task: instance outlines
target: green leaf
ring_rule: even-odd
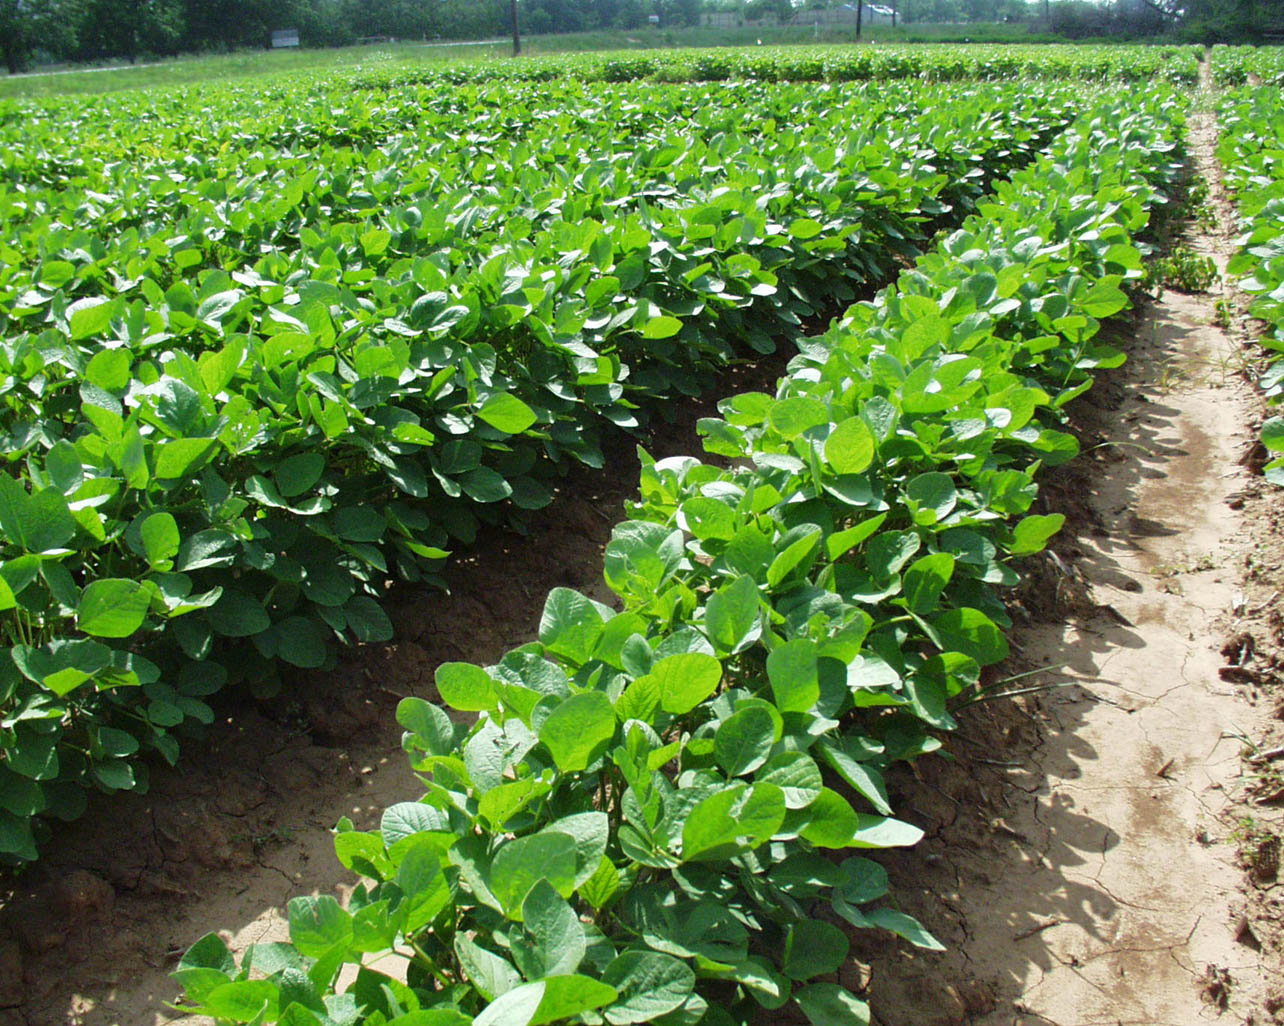
[[[510,919],[521,922],[523,902],[534,886],[542,880],[547,880],[558,894],[567,899],[573,893],[576,876],[576,846],[573,838],[566,834],[548,832],[515,839],[500,846],[490,868],[490,886]]]
[[[679,333],[682,327],[682,321],[677,318],[669,316],[660,316],[651,319],[643,327],[641,333],[643,338],[651,340],[667,339]]]
[[[805,809],[806,823],[799,832],[801,837],[818,847],[837,849],[847,847],[860,824],[860,819],[847,800],[831,789],[824,788],[814,802]]]
[[[717,651],[725,655],[744,650],[761,635],[759,592],[757,584],[749,576],[741,576],[720,588],[708,599],[705,609],[705,632]]]
[[[780,736],[781,724],[779,714],[766,703],[743,705],[719,725],[714,738],[715,757],[730,778],[752,772],[764,763]]]
[[[405,897],[403,932],[408,935],[416,933],[435,918],[450,901],[450,887],[441,872],[439,847],[433,839],[424,837],[409,841],[398,866],[395,881]]]
[[[431,831],[444,831],[449,829],[449,819],[441,810],[420,802],[400,802],[389,807],[382,813],[380,830],[385,846],[391,847],[406,838],[422,832]]]
[[[868,1006],[854,997],[848,990],[835,984],[822,982],[807,985],[794,992],[793,997],[813,1026],[869,1026],[870,1019]]]
[[[391,621],[380,605],[368,595],[354,595],[343,607],[344,619],[358,641],[365,643],[380,642],[391,640],[394,634],[394,629]]]
[[[151,590],[135,581],[121,578],[104,578],[92,582],[84,589],[77,611],[77,625],[85,633],[99,637],[114,638],[126,638],[135,633],[143,624],[151,601]]]
[[[163,442],[158,442],[156,448],[155,477],[159,480],[177,480],[186,481],[212,456],[218,443],[216,439],[190,438],[179,438]]]
[[[539,738],[548,748],[559,770],[565,773],[582,771],[599,758],[614,735],[617,724],[615,713],[610,700],[603,692],[595,691],[569,697],[558,705],[540,727]]]
[[[53,488],[42,489],[29,495],[21,483],[8,474],[0,474],[0,533],[29,553],[41,553],[61,548],[76,532],[77,524],[63,495]]]
[[[1001,631],[991,620],[978,610],[964,607],[933,614],[928,620],[947,649],[961,652],[973,658],[982,666],[1000,662],[1009,655],[1008,644]]]
[[[276,984],[267,980],[239,980],[214,988],[205,996],[203,1012],[218,1019],[239,1023],[264,1022],[277,1019],[279,990]]]
[[[860,848],[910,847],[917,843],[924,835],[921,829],[903,821],[888,817],[859,814],[857,826],[850,839],[850,846]]]
[[[314,958],[322,956],[338,945],[346,944],[352,939],[353,929],[350,914],[340,906],[337,900],[328,894],[317,897],[297,897],[289,901],[287,909],[291,941],[301,954]]]
[[[802,524],[790,530],[781,540],[783,547],[768,566],[767,583],[771,588],[775,588],[797,569],[806,570],[819,550],[823,532],[818,526],[810,524]]]
[[[574,910],[546,881],[541,880],[529,892],[522,905],[522,915],[525,938],[522,942],[514,943],[511,950],[515,961],[524,976],[531,981],[550,976],[573,974],[585,957],[587,946],[585,930]]]
[[[555,588],[549,593],[541,618],[539,629],[539,641],[552,653],[563,657],[578,665],[589,660],[604,626],[603,617],[590,599],[571,589]]]
[[[617,1000],[619,993],[614,987],[584,975],[559,975],[547,977],[543,980],[544,994],[536,1011],[530,1022],[530,1026],[572,1020],[583,1013],[601,1008]]]
[[[454,939],[454,949],[466,977],[488,1002],[521,985],[521,976],[506,959],[482,947],[461,933],[456,933]]]
[[[1268,418],[1262,425],[1260,437],[1263,444],[1270,452],[1284,452],[1284,417],[1277,417]]]
[[[1127,295],[1115,285],[1111,279],[1117,280],[1117,276],[1110,276],[1093,285],[1079,300],[1079,304],[1087,315],[1096,319],[1103,319],[1114,315],[1129,306]]]
[[[619,889],[621,879],[620,874],[609,858],[603,856],[596,871],[578,889],[580,896],[595,909],[603,909]]]
[[[496,429],[511,435],[515,435],[525,431],[535,423],[537,418],[533,410],[523,401],[508,393],[499,393],[489,397],[477,411],[477,416]]]
[[[866,920],[874,925],[888,930],[904,938],[917,947],[929,950],[942,951],[946,948],[914,918],[890,908],[879,908],[861,913]]]
[[[506,993],[500,997],[473,1020],[472,1026],[532,1026],[536,1015],[543,1000],[546,988],[544,980],[520,986]]]
[[[212,626],[217,633],[230,637],[242,637],[254,635],[266,630],[271,626],[271,621],[261,602],[245,592],[232,588],[226,588],[219,599],[206,613]]]
[[[283,620],[277,625],[278,641],[277,653],[282,660],[300,668],[320,668],[325,664],[328,651],[326,635],[319,623],[309,617],[293,616]]]
[[[313,488],[320,479],[325,469],[326,464],[324,456],[315,452],[308,452],[289,457],[279,463],[273,475],[278,491],[282,497],[291,498],[302,494]]]
[[[823,788],[821,771],[815,760],[805,753],[798,751],[786,751],[773,756],[755,776],[755,783],[769,783],[781,788],[786,808],[793,810],[806,808],[819,796]]]
[[[876,445],[874,437],[867,424],[859,417],[850,417],[840,422],[825,442],[824,453],[826,461],[835,474],[858,474],[868,469],[873,461]]]
[[[490,676],[480,667],[470,663],[458,662],[447,662],[439,665],[435,673],[436,686],[443,702],[455,710],[474,712],[493,708],[497,701]]]
[[[846,783],[868,800],[880,812],[886,815],[892,814],[889,801],[882,775],[877,770],[854,758],[841,746],[828,740],[823,740],[815,747],[827,764],[837,772]]]
[[[111,300],[103,297],[81,299],[71,304],[67,309],[72,341],[80,341],[95,335],[104,333],[110,326],[112,318],[116,311],[117,304]]]
[[[783,791],[771,783],[756,783],[751,786],[735,784],[703,799],[692,808],[683,826],[682,837],[682,857],[685,862],[723,860],[766,843],[783,823],[786,810]]]
[[[772,650],[767,659],[767,673],[775,703],[781,712],[810,712],[820,699],[820,689],[818,663],[818,651],[816,643],[807,639],[793,639]]]
[[[957,490],[953,480],[949,475],[938,472],[930,472],[917,475],[906,484],[906,495],[913,504],[915,523],[933,525],[943,520],[954,508],[957,502]]]
[[[1012,532],[1012,540],[1008,548],[1010,555],[1021,556],[1036,553],[1044,549],[1049,539],[1055,535],[1065,523],[1065,517],[1061,514],[1029,515],[1018,522]]]
[[[606,813],[597,811],[572,814],[559,818],[544,828],[543,832],[553,832],[571,836],[575,841],[577,866],[574,885],[577,889],[586,883],[592,876],[596,875],[606,851],[609,837],[609,820]]]
[[[794,397],[773,402],[768,414],[768,421],[775,430],[787,440],[792,440],[810,429],[830,423],[830,416],[828,406],[818,400],[804,397]]]
[[[798,218],[791,222],[788,229],[791,237],[800,241],[812,239],[823,231],[822,224],[810,218]]]
[[[633,950],[625,952],[612,961],[602,973],[601,981],[617,990],[617,998],[603,1010],[607,1021],[615,1026],[637,1023],[645,1023],[682,1005],[694,990],[695,975],[685,963],[671,956],[655,952]]]
[[[634,686],[648,679],[658,684],[661,709],[675,715],[686,715],[717,691],[722,678],[722,664],[718,659],[705,653],[687,652],[664,657],[653,664],[649,673],[635,682]]]
[[[168,512],[159,511],[149,514],[140,526],[140,534],[148,562],[153,569],[166,570],[171,568],[174,557],[178,554],[181,539],[175,518]]]
[[[909,566],[903,575],[902,592],[910,611],[921,615],[936,610],[942,592],[949,582],[953,573],[955,560],[949,553],[935,553],[919,559]]]
[[[455,725],[443,710],[429,702],[412,696],[402,699],[398,704],[396,711],[396,721],[412,735],[417,746],[432,755],[444,756],[455,753]]]
[[[850,946],[846,936],[837,926],[821,920],[808,919],[792,923],[787,931],[781,969],[784,974],[793,980],[804,981],[823,974],[837,971],[846,960]]]

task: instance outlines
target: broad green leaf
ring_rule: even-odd
[[[602,692],[594,691],[570,697],[557,706],[540,727],[539,738],[548,748],[558,768],[564,773],[579,772],[601,756],[615,733],[617,723],[614,709],[609,698]]]
[[[340,906],[336,899],[328,895],[316,897],[297,897],[290,900],[287,907],[291,941],[301,954],[311,957],[318,957],[325,954],[337,945],[346,943],[351,940],[353,930],[350,914]]]
[[[511,435],[515,435],[525,431],[536,422],[536,414],[526,403],[511,394],[505,393],[498,393],[489,397],[477,411],[477,416],[496,429]]]
[[[439,665],[435,673],[436,686],[443,702],[458,711],[481,711],[495,707],[496,698],[490,676],[480,667],[470,663],[449,662]]]
[[[825,442],[824,449],[825,460],[836,475],[863,473],[873,461],[876,445],[874,437],[867,424],[859,417],[850,417],[840,422]]]
[[[1030,515],[1019,521],[1012,531],[1012,541],[1008,548],[1010,554],[1014,556],[1029,555],[1043,550],[1049,539],[1057,533],[1064,524],[1065,518],[1061,513],[1049,515]]]
[[[151,601],[152,591],[135,581],[119,578],[103,578],[90,583],[83,591],[77,612],[77,624],[85,633],[99,637],[114,638],[126,638],[135,633],[144,623]]]
[[[715,758],[730,778],[752,772],[765,762],[780,734],[780,719],[767,703],[744,705],[720,724],[714,736]]]
[[[140,533],[149,565],[154,569],[167,570],[172,566],[173,558],[178,554],[181,540],[176,520],[169,512],[159,511],[148,515],[141,525]]]
[[[643,338],[651,340],[667,339],[679,333],[682,327],[682,321],[674,317],[663,315],[651,319],[643,327],[641,333]]]
[[[792,980],[804,981],[823,974],[837,971],[846,960],[850,946],[846,936],[838,927],[821,920],[807,919],[792,923],[787,930],[784,951],[781,963],[781,971]]]
[[[522,916],[525,940],[512,946],[512,956],[525,977],[531,981],[550,976],[574,974],[585,957],[587,944],[584,928],[574,910],[546,881],[541,880],[531,890],[523,901]]]
[[[682,1005],[694,990],[695,975],[685,963],[671,956],[655,952],[634,950],[624,952],[602,971],[601,982],[617,990],[617,998],[604,1009],[605,1019],[614,1026],[624,1026],[635,1023],[645,1023]]]
[[[758,638],[761,633],[759,592],[757,584],[749,576],[740,576],[730,583],[719,588],[708,600],[705,607],[705,632],[717,651],[725,655],[741,651]]]
[[[552,832],[513,839],[498,848],[490,869],[490,886],[510,919],[521,922],[523,902],[534,886],[542,880],[547,880],[558,894],[567,899],[573,893],[576,876],[576,847],[574,839],[568,835]]]
[[[476,943],[461,933],[456,933],[453,941],[455,953],[468,980],[488,1002],[521,985],[521,976],[507,960]]]
[[[763,844],[779,829],[786,812],[783,790],[770,783],[756,783],[752,786],[732,785],[698,802],[685,819],[682,834],[682,857],[685,862],[723,860]]]
[[[218,443],[216,439],[190,438],[180,438],[158,443],[156,448],[155,477],[159,480],[179,480],[191,477],[213,454]]]
[[[313,488],[321,478],[326,466],[325,459],[320,453],[300,453],[285,459],[278,464],[273,474],[276,485],[281,495],[288,499],[302,494]]]
[[[802,397],[793,397],[774,402],[770,408],[768,419],[772,427],[787,440],[791,440],[811,429],[829,423],[830,417],[828,408],[819,400]]]
[[[831,789],[824,788],[814,802],[804,810],[805,824],[799,833],[801,837],[818,847],[839,849],[850,846],[852,838],[860,824],[860,819],[847,800]]]
[[[820,769],[814,759],[802,751],[785,751],[774,756],[759,770],[754,779],[756,783],[769,783],[781,788],[786,808],[793,810],[806,808],[819,796],[824,786]]]
[[[954,557],[947,553],[935,553],[916,560],[903,573],[902,592],[908,607],[912,612],[922,615],[930,612],[937,608],[940,596],[949,582],[954,570]]]
[[[603,617],[594,603],[582,594],[567,588],[555,588],[548,595],[540,621],[539,636],[541,643],[552,653],[563,657],[578,665],[590,659],[604,626]]]
[[[869,1026],[870,1019],[868,1006],[853,996],[848,990],[835,984],[822,982],[809,984],[794,992],[794,999],[813,1026]]]
[[[116,311],[116,303],[105,297],[81,299],[71,304],[67,310],[72,341],[79,341],[106,332]]]
[[[664,657],[653,664],[649,674],[635,682],[633,687],[647,679],[655,681],[659,688],[660,704],[664,711],[676,715],[686,715],[717,691],[722,678],[722,664],[715,657],[699,652],[687,652]]]
[[[614,987],[585,975],[572,974],[546,977],[542,982],[545,992],[536,1011],[530,1022],[530,1026],[573,1020],[577,1016],[603,1007],[617,1000],[619,993]]]

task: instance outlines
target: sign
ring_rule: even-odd
[[[286,29],[273,31],[271,35],[271,43],[273,48],[283,48],[292,47],[296,48],[300,46],[299,32],[298,29]]]

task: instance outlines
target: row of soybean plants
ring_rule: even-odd
[[[910,256],[932,227],[968,213],[990,177],[1023,163],[1071,120],[1083,97],[1064,90],[911,88],[888,98],[858,87],[637,87],[496,86],[418,88],[391,113],[368,112],[380,142],[273,141],[298,119],[291,104],[333,102],[342,92],[306,87],[263,102],[223,92],[189,121],[120,125],[147,102],[131,98],[84,113],[71,142],[35,135],[49,153],[88,151],[79,175],[62,182],[22,181],[0,193],[5,243],[0,251],[0,429],[7,470],[0,478],[0,748],[0,854],[30,860],[45,817],[78,816],[87,790],[145,787],[145,753],[176,760],[182,732],[213,720],[207,698],[231,682],[271,693],[283,663],[306,670],[329,665],[337,640],[386,640],[392,627],[377,601],[390,577],[433,582],[452,546],[472,541],[479,524],[547,504],[552,472],[572,459],[599,465],[601,424],[633,425],[651,399],[691,392],[739,351],[769,350],[777,337]],[[128,135],[131,158],[119,160],[97,136]],[[233,121],[209,129],[198,125],[226,99]],[[4,126],[11,141],[26,138],[21,119]],[[412,128],[389,130],[414,108]],[[5,153],[19,167],[24,141]]]
[[[1097,338],[1101,320],[1128,308],[1127,289],[1143,277],[1138,235],[1177,174],[1181,107],[1169,93],[1143,92],[1102,101],[877,298],[856,305],[822,337],[808,340],[774,393],[737,394],[701,427],[716,463],[690,457],[644,462],[639,499],[606,548],[604,575],[618,609],[564,588],[549,593],[538,637],[489,666],[449,662],[436,671],[443,706],[476,717],[466,724],[421,698],[402,701],[403,744],[427,789],[422,799],[387,808],[378,832],[338,824],[336,854],[363,879],[346,908],[329,896],[295,898],[289,905],[290,943],[253,945],[239,963],[214,933],[195,943],[176,972],[191,1009],[223,1023],[288,1023],[292,1026],[530,1026],[552,1022],[714,1026],[803,1019],[817,1026],[867,1025],[868,1006],[834,978],[848,956],[850,929],[885,928],[926,949],[940,945],[888,899],[888,877],[876,860],[846,852],[914,844],[922,832],[896,816],[883,779],[887,766],[936,749],[957,708],[981,697],[981,669],[1006,657],[1002,590],[1018,581],[1013,561],[1041,548],[1063,518],[1031,513],[1037,470],[1075,455],[1075,439],[1062,430],[1062,407],[1123,356]]]
[[[1267,324],[1259,342],[1271,355],[1259,382],[1269,402],[1278,404],[1284,394],[1284,102],[1277,87],[1263,86],[1237,90],[1224,97],[1219,112],[1221,135],[1217,151],[1227,187],[1231,191],[1241,217],[1244,234],[1238,241],[1239,251],[1228,264],[1228,272],[1236,276],[1239,289],[1254,297],[1249,313]],[[1262,427],[1262,441],[1274,458],[1265,467],[1265,477],[1277,484],[1284,484],[1284,418],[1272,417]]]
[[[355,83],[369,87],[391,88],[413,82],[559,79],[567,75],[590,81],[628,81],[647,78],[663,82],[739,80],[784,81],[878,81],[912,79],[937,81],[1036,79],[1100,82],[1142,82],[1156,79],[1191,85],[1198,81],[1201,49],[1193,46],[1075,46],[967,44],[684,49],[676,51],[626,51],[528,58],[521,61],[489,60],[414,68],[389,64],[357,74]]]
[[[1214,80],[1218,85],[1235,86],[1248,84],[1250,76],[1256,76],[1263,85],[1284,85],[1284,46],[1233,46],[1217,45],[1211,49],[1210,69]]]

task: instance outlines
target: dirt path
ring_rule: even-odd
[[[1041,582],[1044,600],[1071,615],[1029,624],[1017,632],[1018,670],[1052,667],[1021,684],[1063,685],[1015,707],[979,709],[953,744],[958,766],[931,774],[912,800],[931,836],[923,852],[897,867],[908,909],[939,928],[946,955],[902,957],[882,974],[873,966],[873,1004],[885,1026],[973,1023],[977,1026],[1188,1026],[1201,1022],[1269,1023],[1280,1008],[1281,959],[1276,937],[1254,921],[1239,858],[1248,790],[1241,739],[1261,736],[1267,715],[1253,685],[1224,682],[1223,643],[1250,610],[1244,595],[1246,556],[1259,545],[1262,526],[1241,501],[1251,477],[1241,464],[1254,439],[1248,428],[1260,404],[1242,376],[1242,347],[1215,324],[1215,297],[1169,293],[1139,312],[1127,370],[1100,383],[1077,413],[1089,452],[1049,489],[1052,508],[1080,508]],[[1211,176],[1216,127],[1206,112],[1192,119],[1192,155],[1200,173]],[[1230,247],[1225,236],[1196,231],[1189,242],[1223,266]]]

